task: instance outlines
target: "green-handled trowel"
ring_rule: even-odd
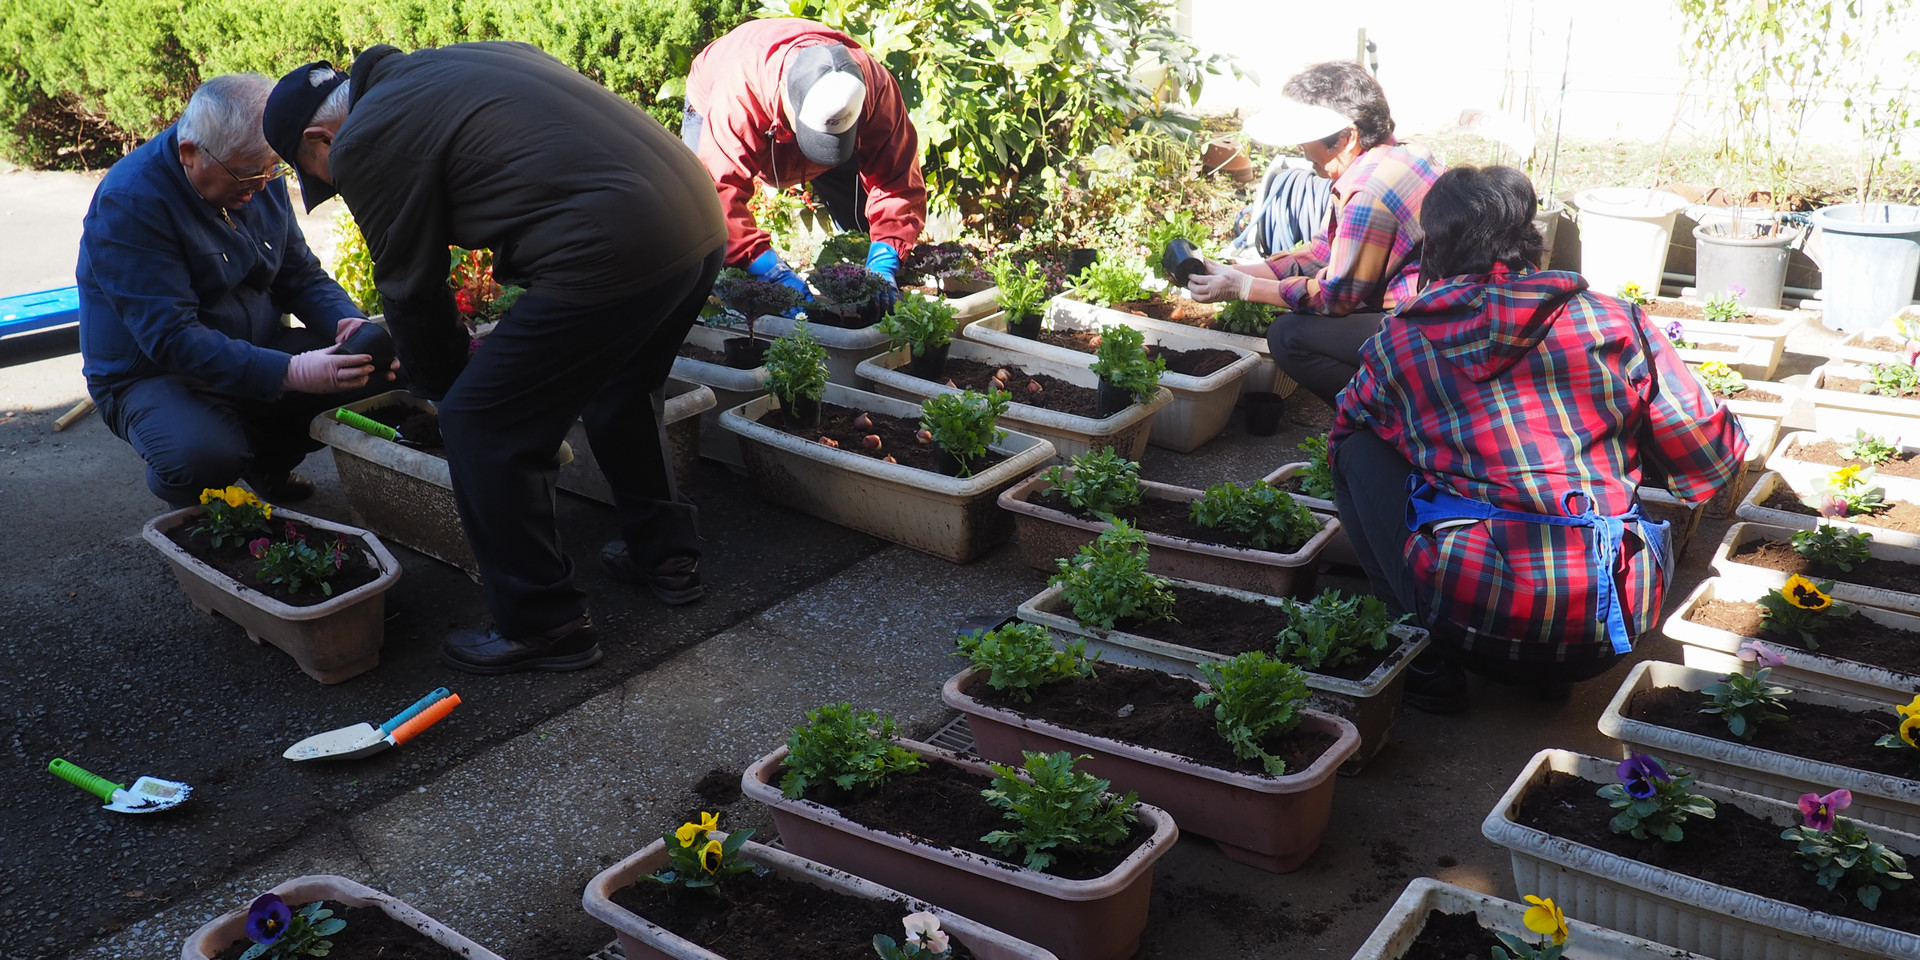
[[[343,424],[376,437],[418,449],[421,445],[404,437],[397,429],[345,408],[338,408],[333,411],[334,419]]]
[[[107,802],[104,808],[125,813],[149,813],[172,808],[187,799],[192,788],[184,783],[143,776],[129,786],[114,783],[57,757],[48,766],[50,772]]]

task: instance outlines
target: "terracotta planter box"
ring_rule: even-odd
[[[1371,935],[1353,956],[1353,960],[1401,960],[1423,930],[1429,911],[1437,910],[1448,915],[1474,914],[1484,929],[1515,934],[1529,944],[1539,943],[1540,936],[1525,928],[1524,915],[1529,906],[1448,884],[1426,876],[1412,880]],[[1708,960],[1699,955],[1567,917],[1566,923],[1570,933],[1563,956],[1567,960]]]
[[[1331,814],[1337,768],[1359,748],[1359,732],[1349,720],[1309,709],[1300,728],[1334,735],[1338,740],[1307,769],[1277,777],[1224,770],[1158,750],[1092,735],[980,702],[969,691],[986,678],[971,667],[946,681],[941,696],[947,705],[966,714],[980,754],[989,761],[1019,765],[1024,751],[1061,752],[1090,756],[1079,767],[1112,782],[1114,791],[1137,791],[1143,801],[1167,811],[1184,832],[1210,837],[1230,859],[1276,873],[1295,871],[1318,848]]]
[[[719,412],[749,401],[765,393],[766,369],[764,365],[748,369],[739,369],[690,357],[676,356],[671,370],[675,379],[707,386],[714,393],[715,405],[700,412],[698,454],[704,457],[724,463],[737,472],[744,472],[744,462],[740,456],[737,436],[719,426]],[[718,329],[695,324],[684,341],[709,350],[724,351],[726,341],[745,335],[730,329]]]
[[[1686,615],[1711,600],[1753,603],[1769,592],[1769,588],[1749,582],[1743,584],[1717,577],[1702,582],[1664,623],[1664,635],[1682,645],[1685,666],[1721,674],[1749,668],[1736,655],[1742,642],[1759,639],[1787,662],[1773,668],[1771,676],[1783,685],[1799,691],[1828,692],[1887,703],[1910,699],[1914,691],[1920,690],[1920,676],[1861,662],[1846,660],[1689,621]],[[1854,611],[1887,627],[1920,633],[1920,617],[1859,604]]]
[[[1322,552],[1322,559],[1330,563],[1356,567],[1360,565],[1350,538],[1350,532],[1343,527],[1335,531]],[[1285,464],[1263,478],[1268,484],[1278,487],[1307,469],[1309,463],[1303,461]],[[1294,498],[1317,513],[1332,517],[1338,517],[1338,506],[1332,501],[1295,493]]]
[[[1689,335],[1721,337],[1738,337],[1763,341],[1768,345],[1767,364],[1770,371],[1776,368],[1784,352],[1784,342],[1789,333],[1805,319],[1805,315],[1796,311],[1762,308],[1747,308],[1749,314],[1771,321],[1763,324],[1720,322],[1697,319],[1670,318],[1649,314],[1649,318],[1663,326],[1673,320],[1678,319]],[[1676,302],[1674,298],[1658,297],[1659,301]]]
[[[450,955],[468,960],[504,960],[498,954],[471,940],[401,900],[347,878],[330,875],[311,875],[291,879],[271,888],[293,909],[314,901],[328,901],[355,907],[375,907],[392,919],[418,931],[424,936],[447,949]],[[183,960],[209,960],[232,944],[246,942],[245,928],[248,910],[245,904],[200,927],[185,941],[180,955]],[[340,936],[342,944],[350,937],[351,927]]]
[[[1855,439],[1852,429],[1838,432],[1812,431],[1785,434],[1772,449],[1765,462],[1765,468],[1781,475],[1782,479],[1798,489],[1811,490],[1823,484],[1826,477],[1840,468],[1829,464],[1800,459],[1799,450],[1824,441],[1832,441],[1844,444]],[[1920,502],[1920,478],[1899,477],[1876,471],[1872,484],[1883,489],[1887,498]],[[1920,452],[1920,446],[1897,441],[1891,434],[1883,437],[1904,453]]]
[[[1710,361],[1719,361],[1734,369],[1747,379],[1757,381],[1769,379],[1774,373],[1776,359],[1772,351],[1773,341],[1740,337],[1700,334],[1688,337],[1689,341],[1698,344],[1717,344],[1736,348],[1732,350],[1706,349],[1700,346],[1676,349],[1684,363],[1693,366]]]
[[[268,643],[290,655],[305,674],[326,685],[342,682],[376,667],[384,637],[384,595],[400,578],[400,565],[377,537],[367,531],[278,507],[274,511],[274,520],[295,520],[320,530],[344,534],[360,542],[363,553],[379,572],[375,580],[310,606],[292,606],[230,578],[168,540],[167,533],[200,517],[202,507],[194,506],[160,515],[144,524],[141,536],[164,557],[195,608],[203,613],[220,615],[240,625],[255,643]]]
[[[870,385],[857,375],[857,366],[862,360],[889,349],[890,338],[879,330],[877,325],[860,328],[844,328],[809,322],[810,335],[828,352],[827,366],[831,383],[863,390]],[[756,334],[770,339],[788,336],[800,321],[776,316],[762,316],[755,323]],[[732,327],[737,332],[744,333],[744,327]]]
[[[1484,821],[1481,832],[1490,840],[1509,849],[1516,889],[1555,900],[1568,917],[1716,957],[1776,960],[1875,960],[1920,956],[1920,936],[1771,899],[1640,862],[1557,837],[1516,822],[1512,811],[1548,771],[1568,773],[1603,784],[1615,781],[1616,762],[1558,750],[1545,750],[1535,755]],[[1801,823],[1797,806],[1702,782],[1695,792],[1765,818],[1784,828]],[[1906,856],[1920,855],[1920,837],[1868,825],[1868,832]],[[1781,850],[1782,870],[1796,870],[1783,843]]]
[[[784,851],[749,841],[740,850],[744,859],[764,866],[780,877],[863,899],[903,901],[901,915],[924,910],[938,915],[941,929],[981,960],[1055,960],[1053,953],[940,908],[905,896],[897,891]],[[625,960],[726,960],[613,902],[612,893],[635,884],[669,864],[664,842],[659,839],[595,876],[583,892],[583,905],[587,913],[613,927]],[[892,935],[899,940],[898,931],[873,931]]]
[[[381,536],[457,567],[477,581],[480,573],[461,526],[451,487],[450,470],[445,458],[376,437],[338,422],[323,413],[309,424],[310,435],[333,449],[336,467],[356,523]],[[401,389],[343,406],[349,410],[362,413],[388,406],[399,405],[431,411],[434,405]],[[563,441],[556,454],[556,465],[563,467],[572,460],[572,447]]]
[[[1191,452],[1219,434],[1229,420],[1246,377],[1259,360],[1254,352],[1191,337],[1183,327],[1177,334],[1141,328],[1147,344],[1179,350],[1218,349],[1234,351],[1240,358],[1227,366],[1201,378],[1169,372],[1161,375],[1159,384],[1173,393],[1174,402],[1154,415],[1150,444],[1184,453]],[[1071,365],[1091,366],[1093,355],[1016,336],[1006,331],[1005,314],[979,320],[964,331],[965,337],[1000,348]],[[1098,331],[1102,325],[1110,326],[1130,316],[1072,301],[1057,298],[1049,307],[1042,326],[1046,329]]]
[[[1354,774],[1385,745],[1401,704],[1407,665],[1427,646],[1427,631],[1399,624],[1390,630],[1400,643],[1388,652],[1388,658],[1366,678],[1354,681],[1307,672],[1307,684],[1313,692],[1310,706],[1352,721],[1360,733],[1361,747],[1341,772]],[[1204,680],[1196,665],[1203,661],[1223,662],[1230,657],[1129,633],[1081,626],[1074,618],[1058,587],[1049,587],[1017,608],[1022,621],[1044,625],[1060,633],[1087,638],[1087,647],[1109,661]],[[1176,585],[1256,603],[1279,604],[1281,599],[1190,581],[1175,580]]]
[[[1778,473],[1768,472],[1760,476],[1735,513],[1743,520],[1799,530],[1811,530],[1823,524],[1838,527],[1849,532],[1869,534],[1875,541],[1908,548],[1920,548],[1920,535],[1880,526],[1839,519],[1828,519],[1767,506],[1763,503],[1784,486],[1797,498],[1811,492],[1814,487],[1810,484],[1789,482]],[[1896,499],[1882,489],[1889,501]],[[1881,486],[1876,475],[1873,486]]]
[[[1142,802],[1137,815],[1153,834],[1111,873],[1091,880],[1067,880],[967,852],[938,847],[852,823],[831,808],[806,800],[786,800],[775,784],[788,749],[784,746],[752,764],[741,780],[746,796],[769,806],[783,843],[794,853],[938,905],[1052,951],[1062,960],[1124,960],[1134,954],[1146,923],[1155,861],[1170,851],[1179,833],[1170,814]],[[895,741],[930,760],[991,777],[989,768],[925,744]]]
[[[1857,428],[1889,438],[1912,438],[1920,434],[1920,397],[1896,398],[1828,388],[1827,383],[1834,377],[1858,380],[1870,380],[1871,372],[1866,366],[1838,361],[1832,361],[1812,371],[1803,394],[1814,406],[1813,424],[1816,431],[1829,435],[1851,437]]]
[[[1162,386],[1148,404],[1133,404],[1116,415],[1101,419],[1068,414],[1018,402],[1019,392],[1000,421],[1005,428],[1048,440],[1054,447],[1054,462],[1065,463],[1075,456],[1109,447],[1122,456],[1136,461],[1144,453],[1154,414],[1172,402],[1172,393]],[[949,357],[1052,376],[1089,389],[1097,389],[1098,379],[1087,367],[1059,363],[956,337],[949,346]],[[953,388],[911,375],[906,368],[911,358],[907,347],[902,347],[863,361],[857,368],[859,376],[873,383],[878,394],[917,403],[934,395],[960,392]]]
[[[716,407],[716,393],[706,386],[678,379],[669,379],[666,388],[667,398],[664,409],[664,423],[669,444],[670,461],[679,490],[686,492],[695,489],[695,465],[698,459],[701,441],[701,415]],[[587,437],[584,423],[577,420],[567,434],[567,443],[576,452],[573,461],[559,470],[557,488],[612,506],[612,491],[598,464]]]
[[[1787,542],[1796,530],[1791,528],[1740,521],[1730,527],[1712,560],[1712,566],[1721,577],[1739,584],[1753,584],[1770,588],[1784,587],[1789,573],[1744,563],[1731,559],[1731,552],[1747,542],[1763,539]],[[1920,595],[1890,590],[1863,582],[1841,579],[1835,581],[1830,596],[1850,604],[1874,606],[1912,614],[1920,614]],[[1920,566],[1920,549],[1902,547],[1876,541],[1869,548],[1871,557]]]
[[[1314,592],[1319,553],[1340,529],[1338,518],[1316,514],[1322,525],[1319,532],[1293,552],[1243,549],[1145,531],[1150,551],[1149,571],[1157,574],[1279,597],[1310,597]],[[1053,485],[1038,473],[999,495],[999,506],[1014,514],[1021,555],[1029,567],[1050,574],[1057,570],[1055,559],[1073,556],[1078,549],[1112,526],[1108,522],[1084,520],[1068,512],[1039,505],[1033,500]],[[1144,498],[1189,503],[1202,497],[1202,491],[1142,480]],[[1071,478],[1072,467],[1062,469]]]
[[[1008,458],[967,478],[951,477],[832,448],[755,422],[775,406],[768,396],[724,412],[722,426],[740,436],[747,467],[761,496],[817,517],[957,563],[966,563],[1012,535],[1012,518],[994,505],[999,493],[1053,458],[1053,448],[1047,441],[1012,432],[989,449]],[[881,414],[918,418],[919,405],[829,383],[823,396],[824,402]]]
[[[1666,686],[1695,692],[1721,679],[1721,673],[1656,661],[1642,661],[1632,669],[1599,719],[1600,732],[1622,743],[1626,750],[1648,753],[1691,770],[1704,781],[1789,803],[1810,792],[1823,794],[1841,786],[1852,791],[1855,799],[1848,811],[1850,818],[1907,832],[1920,831],[1920,780],[1891,776],[1818,761],[1630,719],[1624,715],[1628,699],[1637,692]],[[1840,694],[1797,690],[1786,700],[1789,716],[1794,702],[1821,704],[1895,720],[1893,701],[1864,700]]]

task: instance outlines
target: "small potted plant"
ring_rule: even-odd
[[[1007,410],[1009,395],[998,391],[983,395],[968,390],[957,394],[939,394],[922,402],[921,426],[944,457],[935,461],[940,472],[959,477],[973,476],[975,463],[986,455],[989,447],[1007,437],[1007,432],[996,428],[996,420]]]
[[[240,955],[248,960],[293,960],[305,956],[322,957],[337,949],[342,956],[420,955],[424,951],[462,960],[501,960],[499,955],[398,899],[345,877],[312,874],[285,881],[244,906],[205,924],[186,939],[181,952],[182,960],[212,960],[240,943],[253,941]],[[371,916],[382,922],[367,922],[356,917]]]
[[[778,401],[788,424],[796,426],[815,426],[821,421],[820,401],[828,382],[825,350],[813,339],[809,324],[802,322],[795,327],[792,333],[775,341],[766,353],[767,389]]]
[[[959,241],[917,244],[902,260],[900,275],[904,281],[926,285],[950,300],[970,297],[993,286],[992,278],[980,263],[977,253]]]
[[[728,268],[721,271],[713,286],[713,294],[745,325],[746,339],[730,339],[723,344],[725,364],[736,369],[751,370],[762,366],[769,347],[767,343],[756,339],[755,327],[760,317],[783,316],[800,305],[802,296],[800,292],[782,283],[757,279],[739,268]]]
[[[883,308],[883,298],[892,286],[886,279],[858,263],[835,263],[827,266],[817,267],[808,279],[818,294],[807,309],[810,319],[819,324],[850,329],[866,328],[880,321]]]
[[[1014,335],[1029,340],[1036,339],[1039,335],[1043,305],[1049,296],[1050,285],[1039,264],[1031,260],[1017,264],[1010,258],[1003,257],[988,262],[987,268],[998,290],[997,299],[1005,314],[1006,329]]]
[[[904,344],[909,348],[912,358],[907,369],[914,376],[937,381],[942,379],[952,337],[956,328],[954,308],[943,301],[908,291],[903,292],[891,311],[880,323],[880,330],[888,335],[895,344]]]
[[[1114,326],[1102,328],[1099,342],[1091,368],[1101,380],[1096,405],[1096,416],[1109,416],[1134,403],[1143,403],[1150,399],[1166,369],[1165,358],[1156,357],[1149,359],[1144,348],[1144,334],[1129,327]]]

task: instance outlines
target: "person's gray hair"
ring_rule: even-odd
[[[307,125],[335,127],[344,122],[350,112],[350,84],[343,83],[333,89],[317,109]],[[319,86],[336,76],[338,72],[330,68],[316,68],[308,73],[308,81],[311,86]]]
[[[177,124],[179,141],[192,143],[224,160],[252,160],[273,154],[262,133],[262,117],[266,101],[272,89],[272,81],[258,74],[243,73],[217,76],[203,82],[192,95]]]

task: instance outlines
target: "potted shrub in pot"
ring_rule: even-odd
[[[240,625],[255,643],[269,643],[292,656],[303,672],[324,684],[340,683],[377,666],[384,637],[384,596],[400,576],[400,565],[377,537],[365,530],[270,506],[239,487],[202,491],[202,505],[165,513],[145,523],[141,536],[164,556],[196,610],[220,614]]]
[[[882,298],[891,286],[885,278],[856,263],[837,263],[815,268],[809,278],[809,283],[816,291],[816,298],[806,307],[809,319],[820,325],[854,329],[869,327],[880,321],[883,308]]]
[[[242,956],[261,960],[326,955],[328,942],[343,955],[376,956],[398,954],[398,948],[437,947],[451,960],[503,960],[499,955],[400,900],[348,878],[329,875],[310,875],[287,880],[252,902],[203,925],[185,940],[181,952],[181,960],[211,960],[245,940],[254,942]],[[348,955],[348,948],[362,952]]]
[[[1802,595],[1795,605],[1782,588],[1735,582],[1715,577],[1699,585],[1667,619],[1662,632],[1682,645],[1686,666],[1723,673],[1742,670],[1745,663],[1771,667],[1776,680],[1795,689],[1843,694],[1869,700],[1896,701],[1920,689],[1920,617],[1869,606],[1822,605],[1810,595]]]
[[[1144,336],[1138,331],[1125,327],[1103,327],[1090,369],[1099,379],[1095,415],[1103,418],[1114,414],[1134,403],[1142,403],[1151,397],[1166,369],[1164,357],[1149,358],[1144,348]]]
[[[961,651],[974,665],[945,683],[942,700],[967,715],[980,753],[989,760],[1012,763],[1029,751],[1085,753],[1083,768],[1169,812],[1183,830],[1212,838],[1230,858],[1279,873],[1296,869],[1317,847],[1330,815],[1337,767],[1359,747],[1359,734],[1349,721],[1305,708],[1309,693],[1302,670],[1255,651],[1203,668],[1208,684],[1118,665],[1096,666],[1084,657],[1084,641],[1074,641],[1057,651],[1045,627],[1016,622],[961,641]]]
[[[746,795],[767,805],[789,850],[960,913],[1050,950],[1064,960],[1122,960],[1134,952],[1145,924],[1154,861],[1169,851],[1178,831],[1165,811],[1107,792],[1108,783],[1075,768],[1071,753],[1028,754],[1023,768],[967,762],[934,747],[892,737],[892,722],[842,703],[811,711],[786,745],[751,765],[741,781]],[[943,809],[932,809],[926,796],[938,796]]]
[[[820,401],[828,382],[825,350],[812,338],[810,324],[801,321],[791,333],[776,340],[766,353],[767,392],[777,400],[784,420],[789,426],[812,427],[820,423]]]
[[[1039,336],[1042,307],[1050,294],[1050,284],[1038,262],[1031,260],[1016,264],[1012,259],[1003,257],[989,262],[987,267],[997,289],[997,300],[1004,312],[1004,320],[1007,332],[1030,341]]]
[[[924,287],[920,292],[941,297],[953,308],[956,322],[962,326],[998,310],[997,293],[992,276],[983,266],[977,253],[959,241],[917,244],[903,259],[899,273],[903,290],[914,283]]]
[[[922,402],[921,429],[936,450],[935,469],[942,474],[964,478],[974,475],[975,468],[988,454],[990,446],[1006,438],[1007,432],[996,427],[997,421],[1010,402],[1007,393],[997,391],[982,395],[969,390],[956,394],[938,394]]]
[[[956,324],[953,308],[944,302],[909,291],[903,292],[891,311],[880,323],[880,330],[885,333],[897,344],[904,344],[913,356],[907,368],[913,376],[935,381],[944,380],[944,369]]]
[[[785,315],[799,306],[803,298],[800,292],[780,282],[758,280],[740,268],[727,268],[721,272],[714,285],[713,293],[734,315],[745,330],[745,339],[729,338],[724,343],[725,364],[733,369],[750,370],[762,366],[768,344],[756,338],[755,327],[759,318]]]

